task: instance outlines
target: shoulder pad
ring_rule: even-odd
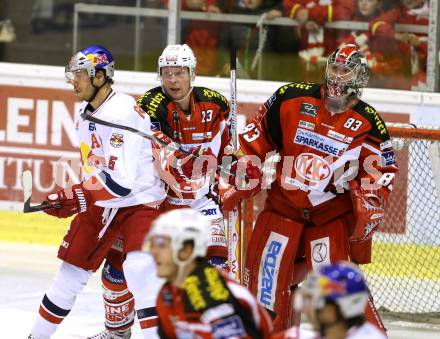
[[[214,90],[203,87],[194,87],[193,90],[195,94],[196,101],[202,101],[211,102],[215,103],[220,106],[222,110],[226,110],[227,109],[229,105],[228,101],[225,96]]]
[[[382,139],[389,139],[389,135],[384,121],[377,111],[371,106],[364,102],[360,100],[359,103],[352,109],[364,117],[370,122],[371,126],[371,130],[370,134],[372,134]]]
[[[277,95],[283,96],[287,98],[291,98],[305,96],[319,98],[321,97],[320,90],[321,86],[320,84],[304,82],[292,82],[294,83],[287,84],[281,87],[276,91]]]
[[[151,117],[157,118],[157,116],[161,106],[165,108],[167,103],[171,100],[162,92],[161,87],[157,87],[148,91],[141,96],[136,100],[137,104]]]

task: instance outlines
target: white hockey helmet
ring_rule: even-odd
[[[73,79],[75,72],[82,69],[86,69],[89,77],[95,77],[97,71],[101,69],[105,71],[106,78],[111,79],[114,75],[114,60],[112,55],[109,50],[102,46],[98,45],[92,45],[88,47],[83,49],[71,57],[69,62],[65,68],[65,73],[66,81],[68,82]]]
[[[190,75],[191,81],[193,81],[195,76],[195,70],[197,61],[191,48],[186,44],[178,44],[174,45],[168,45],[163,51],[161,55],[158,60],[158,73],[159,79],[161,76],[161,67],[172,66],[188,67]]]
[[[153,226],[147,237],[147,241],[154,237],[166,237],[171,239],[171,243],[173,255],[173,259],[177,265],[184,264],[197,257],[204,257],[207,252],[208,243],[210,239],[210,233],[211,225],[208,219],[199,212],[196,211],[189,208],[183,208],[170,211],[161,215],[153,222]],[[179,260],[178,253],[184,246],[186,241],[192,241],[194,245],[193,251],[190,257],[186,261]]]

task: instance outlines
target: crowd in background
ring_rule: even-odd
[[[401,89],[426,89],[427,35],[408,32],[396,32],[394,24],[428,25],[429,9],[427,0],[303,0],[248,0],[229,2],[210,0],[184,0],[183,9],[204,11],[260,15],[265,14],[267,21],[282,15],[296,20],[300,25],[281,29],[276,26],[267,25],[269,38],[264,41],[264,50],[268,52],[296,52],[299,57],[298,62],[304,65],[300,70],[304,70],[302,78],[306,80],[313,77],[314,69],[321,75],[327,56],[336,48],[351,43],[357,44],[365,54],[373,74],[373,86]],[[216,47],[227,49],[234,47],[238,50],[239,66],[239,76],[253,78],[257,77],[255,58],[259,57],[259,45],[261,41],[258,26],[251,24],[226,24],[211,23],[201,26],[192,21],[186,28],[183,40],[192,47],[201,63],[198,72],[207,75],[227,75],[227,61],[216,53]],[[327,28],[323,26],[327,23],[341,21],[368,22],[368,31],[355,31]]]
[[[261,27],[255,24],[189,20],[181,19],[181,42],[192,46],[198,60],[197,71],[199,75],[229,77],[229,52],[231,47],[237,48],[238,62],[238,78],[286,81],[304,80],[319,83],[328,53],[338,46],[355,42],[365,54],[373,74],[370,83],[371,87],[398,89],[426,90],[426,71],[428,34],[396,31],[395,24],[406,24],[428,26],[429,0],[237,0],[181,0],[182,10],[201,12],[242,14],[264,16],[266,23],[277,17],[291,17],[300,25],[285,26],[265,24]],[[74,0],[34,0],[32,7],[30,30],[38,36],[49,30],[71,34]],[[134,16],[113,16],[88,13],[82,13],[80,19],[81,29],[96,29],[105,26],[105,30],[114,29],[115,23],[123,21],[132,27],[125,34],[133,33]],[[144,48],[156,45],[161,48],[166,44],[167,19],[143,18],[146,31],[143,36]],[[325,24],[341,20],[368,23],[368,30],[357,31],[328,28]],[[136,0],[85,0],[86,3],[125,6],[136,6]],[[139,6],[151,8],[167,8],[169,0],[141,0]],[[155,72],[155,62],[149,65],[147,55],[142,70]],[[85,33],[79,43],[86,43]],[[17,40],[22,39],[22,34],[17,34]],[[57,61],[46,60],[55,65]],[[103,45],[112,46],[103,40]],[[132,47],[125,50],[132,53]],[[153,50],[152,55],[158,54]],[[63,48],[68,49],[68,44]]]

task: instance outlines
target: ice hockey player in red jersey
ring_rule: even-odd
[[[156,262],[158,276],[166,280],[159,293],[157,301],[157,310],[159,318],[158,334],[162,338],[269,338],[272,330],[271,321],[269,315],[246,288],[227,277],[227,274],[210,265],[206,258],[207,249],[210,239],[209,222],[202,214],[189,208],[168,211],[154,221],[152,230],[147,237],[146,248],[150,251]]]
[[[62,261],[60,268],[50,288],[43,297],[37,318],[32,328],[29,338],[42,339],[50,338],[58,326],[69,313],[77,296],[85,286],[91,274],[99,268],[110,248],[118,237],[123,236],[122,246],[126,259],[123,266],[126,280],[134,297],[135,308],[143,308],[154,307],[155,300],[149,298],[147,285],[154,284],[155,270],[151,256],[141,250],[143,239],[150,228],[152,220],[160,214],[159,206],[167,194],[153,163],[151,142],[132,133],[98,124],[79,118],[75,126],[78,135],[84,180],[80,183],[60,190],[48,196],[47,201],[61,206],[45,212],[59,218],[65,218],[75,215],[59,249],[58,256]],[[93,45],[75,54],[66,67],[66,79],[72,85],[76,97],[82,102],[78,113],[85,113],[110,122],[119,123],[150,133],[150,124],[149,117],[141,112],[132,96],[116,92],[112,88],[114,69],[114,62],[111,53],[102,46]]]
[[[256,295],[259,302],[273,314],[275,331],[286,329],[298,321],[292,306],[292,297],[297,285],[305,278],[306,273],[325,263],[349,259],[364,264],[371,262],[371,237],[384,217],[384,204],[392,188],[397,167],[391,142],[384,122],[375,109],[360,99],[362,89],[367,84],[369,72],[365,58],[354,44],[335,51],[328,57],[324,85],[300,82],[283,85],[264,103],[248,125],[239,134],[240,147],[238,153],[244,160],[262,163],[268,155],[276,152],[278,158],[271,156],[277,175],[270,186],[264,208],[258,217],[248,246],[242,282]],[[233,202],[248,195],[247,190],[238,190],[223,199],[225,205],[232,206]],[[383,327],[371,299],[365,312],[369,319],[378,319],[378,326]],[[270,166],[266,160],[265,166]]]
[[[150,119],[154,135],[167,143],[177,142],[184,149],[206,158],[213,169],[217,168],[217,157],[222,158],[222,151],[230,141],[230,136],[228,120],[229,114],[229,105],[225,97],[216,91],[203,87],[193,87],[195,77],[196,59],[190,47],[185,45],[170,45],[165,48],[158,60],[158,76],[161,81],[161,86],[149,90],[136,101]],[[210,181],[206,176],[208,163],[203,164],[172,148],[160,146],[154,149],[157,167],[168,186],[168,193],[165,204],[165,209],[191,207],[201,212],[210,223],[211,235],[208,251],[208,257],[211,263],[225,268],[227,253],[226,240],[222,213],[216,201],[209,197]],[[108,338],[104,335],[120,338],[129,335],[134,316],[133,304],[129,302],[132,295],[127,288],[121,264],[123,259],[121,250],[113,249],[108,256],[102,275],[104,289],[105,319],[106,330],[94,338]],[[148,321],[145,326],[155,326],[157,318],[153,312],[148,311]],[[125,304],[126,308],[116,307]],[[180,161],[177,167],[175,161]],[[124,313],[118,311],[124,308]]]
[[[313,272],[305,281],[295,294],[295,309],[305,313],[315,329],[319,334],[316,338],[335,339],[343,338],[350,339],[386,339],[385,335],[365,319],[364,310],[369,298],[369,294],[365,279],[357,266],[344,260],[335,263],[323,265]],[[285,339],[303,339],[297,328],[291,328],[285,335]]]
[[[216,91],[203,87],[194,86],[196,61],[190,46],[185,45],[167,45],[158,61],[158,68],[161,85],[148,91],[136,101],[149,116],[156,131],[155,135],[169,142],[176,142],[184,149],[211,161],[207,164],[195,159],[164,148],[159,149],[162,169],[173,174],[168,182],[169,187],[166,205],[168,209],[180,208],[189,206],[202,212],[211,222],[212,235],[208,253],[208,258],[217,257],[226,260],[227,254],[226,242],[222,214],[216,202],[209,197],[210,180],[205,175],[208,167],[216,169],[218,159],[222,158],[224,149],[230,143],[229,118],[229,107],[227,99]],[[180,159],[179,166],[174,166],[172,155]]]

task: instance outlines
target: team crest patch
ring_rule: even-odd
[[[123,138],[123,134],[121,134],[113,133],[110,139],[110,143],[113,147],[117,148],[121,147],[124,141]]]
[[[300,114],[308,115],[314,117],[317,115],[319,108],[318,106],[305,102],[304,101],[301,105],[300,110]]]

